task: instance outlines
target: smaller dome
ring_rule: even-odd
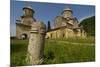
[[[35,12],[32,8],[31,6],[27,6],[22,9],[24,10],[25,9],[29,9],[33,11],[34,12]]]
[[[72,11],[71,8],[65,8],[64,11]]]
[[[33,10],[31,6],[27,6],[22,9],[32,9]]]
[[[70,9],[72,8],[66,7],[68,8],[63,9],[62,13],[60,14],[62,14],[66,11],[70,11],[72,13],[74,12]]]

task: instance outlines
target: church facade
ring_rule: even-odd
[[[63,10],[60,16],[57,16],[54,21],[54,28],[51,28],[47,33],[46,38],[52,38],[50,39],[61,38],[68,38],[79,37],[83,37],[81,38],[86,37],[86,33],[83,29],[82,26],[79,26],[79,23],[76,17],[73,16],[73,11],[69,8],[67,8]]]
[[[86,37],[86,33],[83,29],[83,28],[79,26],[79,23],[76,17],[73,17],[73,11],[69,8],[67,8],[63,10],[60,16],[57,16],[54,21],[54,28],[52,28],[46,32],[46,38],[51,38],[49,39],[58,38],[62,38],[77,37]],[[34,14],[35,12],[32,8],[28,6],[29,7],[24,7],[23,10],[23,15],[22,17],[21,15],[19,20],[15,20],[17,21],[16,26],[16,38],[21,39],[28,39],[29,37],[29,32],[31,28],[31,24],[35,22],[37,22],[35,18],[34,19]]]

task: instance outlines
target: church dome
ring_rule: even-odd
[[[63,9],[62,13],[60,14],[62,14],[66,11],[68,11],[72,13],[73,13],[72,9],[68,7],[64,8],[66,9]]]
[[[65,8],[64,11],[72,11],[71,8]]]
[[[32,8],[31,6],[27,6],[22,9],[24,10],[25,9],[29,9],[33,11],[34,12],[35,12]]]
[[[71,8],[68,7],[63,10],[64,11],[71,11],[72,12]]]
[[[33,10],[31,6],[27,6],[22,9],[32,9]]]

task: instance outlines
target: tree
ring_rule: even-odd
[[[48,30],[49,32],[51,28],[50,21],[48,21]]]
[[[93,16],[91,17],[85,18],[82,22],[81,20],[80,27],[82,25],[84,29],[87,33],[88,36],[95,36],[95,16]]]

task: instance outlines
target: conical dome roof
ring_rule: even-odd
[[[32,7],[30,6],[26,6],[22,9],[28,8],[26,9],[32,9]]]
[[[63,14],[63,12],[68,11],[72,12],[73,13],[73,11],[71,10],[72,9],[68,7],[64,9],[61,14]]]
[[[27,6],[22,9],[24,10],[25,9],[29,9],[33,11],[34,12],[35,12],[32,8],[31,6]]]
[[[72,11],[71,8],[68,7],[63,10],[65,11]]]

